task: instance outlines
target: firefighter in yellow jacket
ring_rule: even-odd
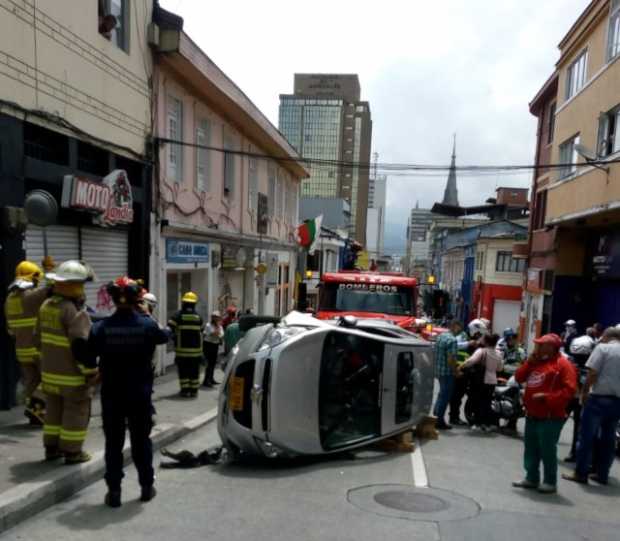
[[[90,460],[90,455],[83,451],[83,444],[86,437],[90,416],[92,385],[97,375],[97,369],[84,367],[75,358],[81,358],[80,352],[86,348],[92,321],[84,307],[85,298],[84,283],[92,279],[92,273],[82,262],[71,260],[61,264],[55,272],[47,275],[54,284],[52,296],[44,302],[39,312],[37,339],[40,344],[42,387],[48,401],[44,427],[44,443],[46,460],[53,460],[64,457],[67,464],[76,464]]]
[[[39,309],[50,293],[50,287],[39,287],[39,283],[43,278],[43,271],[38,265],[30,261],[22,261],[16,269],[14,282],[9,286],[9,291],[5,304],[5,314],[9,333],[14,337],[16,357],[20,366],[25,395],[25,414],[29,419],[32,425],[42,426],[45,409],[44,396],[39,387],[41,379],[39,353],[35,345],[35,339],[34,335]]]
[[[193,292],[186,292],[181,299],[182,308],[169,320],[168,325],[173,332],[173,338],[175,346],[175,362],[177,366],[180,385],[180,396],[188,398],[196,398],[200,385],[200,365],[203,357],[202,340],[202,332],[203,322],[201,317],[196,311],[196,305],[199,297]]]

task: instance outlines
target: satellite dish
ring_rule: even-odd
[[[597,161],[598,157],[595,152],[580,144],[576,144],[574,148],[577,153],[581,156],[587,161]]]

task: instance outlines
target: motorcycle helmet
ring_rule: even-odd
[[[515,338],[519,335],[518,334],[513,328],[507,328],[503,331],[503,335],[504,339]]]
[[[468,328],[469,335],[472,337],[485,334],[489,332],[488,326],[484,322],[482,319],[474,319],[469,323]]]

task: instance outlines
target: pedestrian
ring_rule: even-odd
[[[594,443],[597,439],[597,456],[594,463],[596,470],[590,478],[600,484],[607,485],[610,470],[614,460],[616,427],[620,421],[620,330],[610,327],[604,333],[599,343],[586,363],[588,374],[582,392],[583,411],[578,443],[576,468],[573,474],[563,475],[565,479],[585,484],[588,482],[588,474],[593,452]]]
[[[506,328],[503,333],[503,338],[499,341],[496,349],[501,354],[503,361],[503,369],[500,375],[504,378],[508,380],[512,377],[518,368],[526,359],[525,349],[518,343],[518,334],[513,328]],[[507,421],[503,429],[513,432],[517,430],[517,416]]]
[[[435,375],[439,382],[439,393],[435,403],[434,415],[438,418],[436,426],[439,429],[449,430],[453,427],[445,422],[445,415],[447,407],[450,401],[454,386],[458,349],[456,337],[462,332],[462,326],[459,321],[453,320],[450,326],[450,331],[442,334],[438,337],[435,347]]]
[[[236,317],[225,329],[224,334],[224,354],[229,355],[231,351],[234,347],[244,335],[245,333],[242,332],[239,327],[239,321]]]
[[[91,326],[91,320],[85,308],[85,296],[84,283],[93,279],[93,272],[80,261],[70,260],[61,264],[56,271],[47,275],[54,284],[52,296],[43,303],[39,311],[35,340],[40,347],[42,388],[46,396],[46,410],[44,430],[45,459],[51,461],[64,457],[66,464],[77,464],[90,460],[92,456],[83,450],[90,418],[92,389],[97,377],[97,369],[84,366],[76,357],[75,353],[85,347]]]
[[[236,320],[238,312],[236,307],[233,305],[231,305],[226,308],[225,314],[223,318],[221,323],[224,330],[226,330],[228,326]]]
[[[180,386],[180,396],[187,398],[196,398],[200,385],[200,366],[203,354],[201,334],[203,325],[202,317],[196,311],[196,306],[199,297],[193,292],[187,292],[181,298],[181,310],[174,314],[167,324],[173,330],[173,339],[175,346],[175,363],[177,367]]]
[[[39,285],[43,278],[43,271],[37,264],[30,261],[23,261],[16,267],[15,279],[9,287],[4,307],[8,333],[14,338],[15,352],[20,369],[25,398],[25,409],[24,413],[32,426],[43,426],[45,410],[45,397],[40,388],[41,376],[39,352],[35,345],[34,336],[39,310],[41,306],[51,293],[51,287]]]
[[[460,367],[460,370],[466,370],[469,368],[477,368],[480,375],[473,376],[479,378],[473,394],[470,398],[474,401],[474,421],[472,428],[478,427],[484,432],[488,432],[492,430],[493,420],[493,413],[491,407],[491,403],[494,391],[497,384],[497,373],[503,369],[503,361],[501,355],[497,352],[496,347],[499,340],[499,335],[495,334],[486,334],[481,339],[482,347],[475,351],[473,355]]]
[[[203,334],[203,349],[206,362],[206,367],[203,385],[205,387],[211,387],[220,383],[214,379],[214,373],[218,358],[220,345],[224,336],[224,330],[222,326],[222,321],[220,311],[214,311],[211,316],[211,320],[205,327]]]
[[[101,398],[103,427],[105,438],[105,458],[106,468],[105,479],[109,489],[104,502],[111,507],[121,507],[121,483],[123,476],[123,449],[127,427],[130,435],[132,458],[137,470],[141,489],[141,501],[147,502],[155,497],[154,474],[152,463],[152,445],[150,434],[153,427],[153,407],[152,402],[153,382],[152,359],[156,346],[167,342],[171,336],[171,331],[161,329],[154,319],[145,316],[139,310],[141,288],[137,282],[126,277],[122,277],[107,285],[107,290],[117,308],[114,314],[94,324],[89,335],[87,353],[84,363],[95,369],[98,356],[101,382]]]
[[[565,355],[570,355],[570,346],[572,342],[578,335],[577,328],[577,324],[575,320],[569,318],[564,324],[565,329],[561,336],[563,344],[563,351]]]
[[[593,326],[586,330],[586,334],[573,339],[570,346],[570,355],[569,359],[575,366],[578,376],[578,386],[577,393],[570,402],[568,406],[567,414],[573,416],[573,428],[570,454],[563,460],[568,463],[574,463],[576,460],[576,450],[580,426],[582,412],[581,397],[581,392],[587,376],[586,362],[597,344],[596,339],[596,330]]]
[[[568,359],[561,353],[562,340],[557,334],[548,334],[534,340],[535,346],[533,354],[514,374],[517,382],[526,384],[524,399],[526,414],[524,442],[524,466],[526,473],[525,479],[513,483],[514,487],[533,489],[545,494],[555,493],[557,489],[557,445],[562,428],[565,422],[567,405],[574,395],[577,387],[577,379],[575,369]],[[540,483],[540,466],[541,460],[543,465],[543,484]]]

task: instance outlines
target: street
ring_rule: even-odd
[[[367,451],[327,460],[308,460],[285,463],[259,463],[209,466],[191,470],[158,470],[158,497],[150,504],[137,502],[139,491],[133,467],[128,467],[123,494],[124,506],[116,511],[102,505],[106,485],[101,481],[5,533],[0,539],[36,541],[54,539],[89,541],[95,539],[138,540],[143,539],[160,540],[177,539],[278,540],[375,540],[381,538],[397,540],[524,540],[557,541],[617,539],[620,518],[616,513],[619,491],[617,463],[610,487],[582,486],[560,482],[558,496],[545,496],[512,488],[509,483],[521,475],[521,440],[498,434],[482,435],[463,429],[456,429],[422,445],[423,460],[430,488],[415,488],[423,479],[414,479],[414,470],[420,474],[420,456]],[[212,423],[191,436],[176,443],[171,449],[199,451],[218,444],[216,425]],[[564,431],[559,457],[566,455],[570,420]]]

